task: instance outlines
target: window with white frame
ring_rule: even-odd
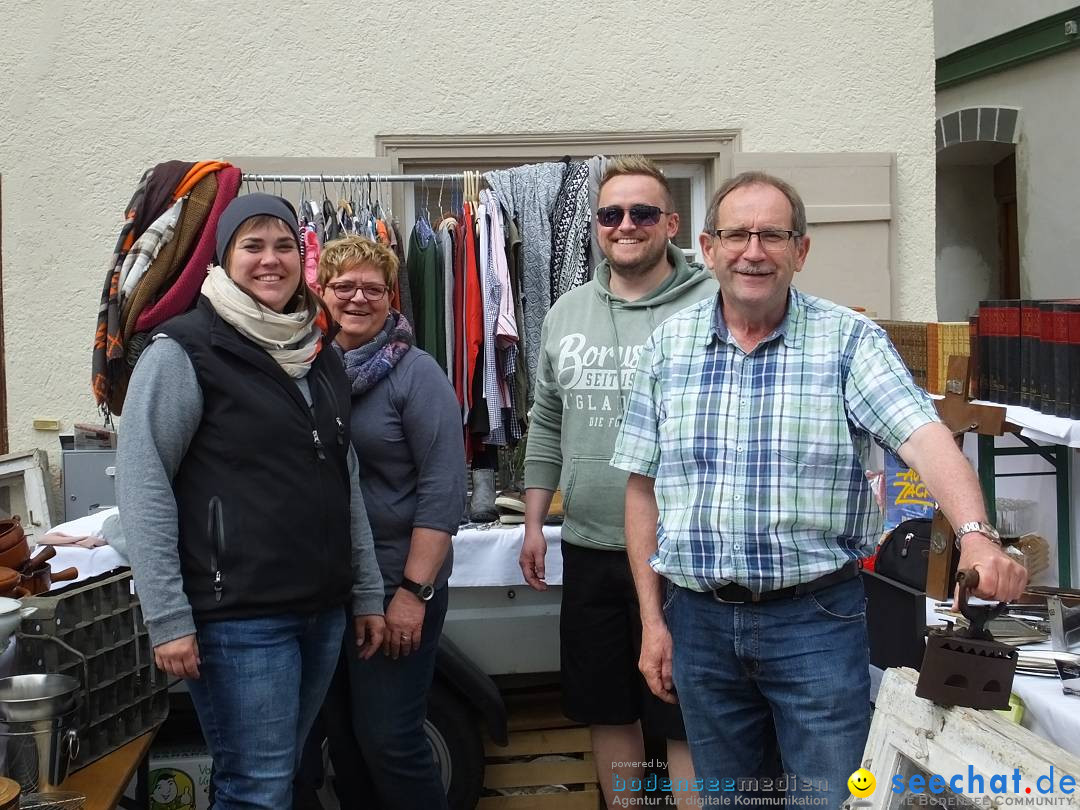
[[[559,161],[566,157],[579,161],[595,155],[643,154],[657,162],[671,180],[677,209],[680,214],[680,228],[674,242],[691,257],[696,259],[698,236],[711,190],[730,176],[739,136],[738,130],[597,133],[583,132],[441,136],[437,135],[376,135],[376,155],[390,159],[396,172],[415,174],[424,173],[456,173],[465,170],[484,171],[538,162]],[[418,208],[436,208],[440,190],[437,182],[403,190],[396,201],[405,224],[411,226]],[[448,201],[450,190],[443,183],[443,204]]]

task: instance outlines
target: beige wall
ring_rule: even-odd
[[[335,2],[262,1],[257,17],[237,11],[253,5],[187,1],[0,2],[0,173],[3,179],[3,281],[11,447],[55,449],[56,435],[32,430],[32,417],[59,417],[64,429],[95,416],[88,383],[91,340],[100,288],[124,207],[143,169],[167,158],[199,159],[227,154],[371,156],[376,133],[459,133],[705,129],[740,129],[739,149],[754,152],[895,152],[894,275],[905,280],[893,302],[893,316],[923,318],[934,315],[933,37],[931,0],[899,0],[886,4],[839,0],[824,4],[810,0],[585,4],[571,0],[529,4],[452,0],[437,4],[389,3],[372,11]]]
[[[1080,255],[1080,230],[1075,223],[1080,195],[1080,169],[1072,123],[1080,119],[1080,94],[1076,89],[1076,77],[1080,75],[1080,49],[1075,49],[941,91],[936,98],[939,116],[958,109],[979,106],[1020,107],[1016,156],[1021,295],[1026,298],[1076,297],[1080,291],[1076,257]]]

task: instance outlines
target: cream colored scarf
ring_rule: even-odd
[[[267,352],[289,376],[298,379],[306,376],[318,353],[323,332],[316,324],[319,307],[307,285],[302,285],[306,305],[302,310],[291,313],[277,313],[258,303],[230,279],[222,267],[212,265],[200,291],[210,302],[220,317]]]

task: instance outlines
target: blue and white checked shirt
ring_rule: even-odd
[[[882,517],[863,473],[871,438],[894,452],[922,425],[939,420],[929,397],[917,387],[882,329],[864,317],[828,301],[790,289],[787,316],[779,328],[747,355],[729,334],[715,296],[679,312],[658,326],[643,349],[611,465],[653,478],[659,510],[658,553],[649,561],[656,571],[679,586],[704,592],[734,581],[758,593],[788,587],[833,572],[848,561],[869,555],[881,531]]]

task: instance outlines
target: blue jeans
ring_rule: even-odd
[[[366,662],[356,656],[352,634],[347,634],[342,662],[322,711],[335,773],[335,789],[341,799],[342,810],[380,808],[384,810],[446,810],[446,794],[423,727],[427,712],[427,697],[432,685],[439,641],[448,605],[448,588],[441,587],[427,604],[419,650],[395,660],[378,653]]]
[[[771,714],[785,771],[787,796],[793,797],[826,797],[829,808],[838,808],[848,795],[847,778],[859,767],[870,726],[869,659],[862,581],[857,578],[804,596],[754,604],[725,604],[711,596],[675,587],[666,602],[665,611],[674,646],[673,675],[687,729],[696,775],[704,781],[702,795],[727,798],[729,805],[737,794],[751,796],[769,785],[739,780],[759,779],[769,764],[763,759]]]
[[[292,807],[292,779],[304,741],[318,711],[334,671],[345,626],[345,611],[344,607],[310,615],[289,614],[251,619],[199,622],[197,636],[201,661],[199,679],[186,681],[214,764],[215,810],[279,810]]]

